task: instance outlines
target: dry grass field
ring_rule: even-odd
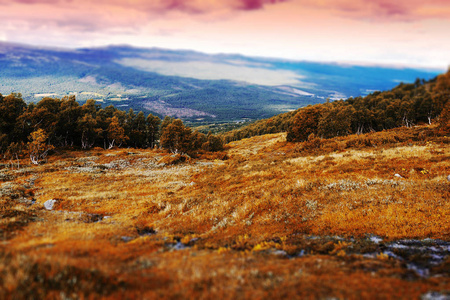
[[[124,149],[79,151],[60,151],[50,156],[47,163],[32,167],[24,158],[19,167],[3,160],[0,171],[0,299],[147,299],[164,298],[223,299],[336,299],[433,299],[450,296],[450,181],[450,137],[435,135],[430,127],[417,127],[327,140],[311,139],[305,143],[291,144],[285,142],[285,134],[265,135],[227,144],[224,153],[203,155],[185,161],[159,150]],[[55,199],[52,210],[44,209],[44,202]]]

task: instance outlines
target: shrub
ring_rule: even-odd
[[[162,158],[158,161],[158,163],[166,165],[173,165],[188,161],[190,161],[191,158],[188,155],[184,154],[179,154],[179,153],[177,154],[167,155]]]
[[[448,101],[441,114],[440,113],[438,129],[440,134],[446,135],[450,134],[450,101]]]

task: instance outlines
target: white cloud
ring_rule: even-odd
[[[252,67],[231,65],[220,63],[191,61],[187,62],[173,62],[157,60],[152,60],[127,58],[116,61],[122,65],[150,72],[155,72],[164,75],[186,77],[199,79],[216,80],[228,80],[241,81],[261,85],[269,85],[273,86],[280,85],[298,85],[302,76],[294,72],[288,71],[278,71]]]
[[[446,68],[450,62],[450,39],[445,39],[450,29],[449,0],[412,1],[415,5],[408,5],[409,1],[367,0],[294,0],[281,2],[273,0],[232,0],[228,1],[208,0],[142,0],[124,1],[120,0],[76,1],[44,0],[0,0],[0,40],[5,40],[40,45],[66,47],[86,47],[113,44],[127,44],[143,47],[157,47],[175,49],[190,49],[210,53],[237,53],[254,56],[276,57],[300,60],[363,62],[378,64],[404,64]]]

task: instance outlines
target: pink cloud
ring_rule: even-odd
[[[262,9],[265,5],[270,4],[274,4],[288,1],[286,0],[240,0],[239,3],[238,7],[243,10],[249,10]]]
[[[373,21],[378,20],[411,21],[434,18],[444,18],[449,19],[450,11],[450,0],[444,0],[318,0],[127,0],[75,0],[0,0],[0,10],[15,6],[22,6],[25,10],[27,6],[40,7],[52,5],[51,11],[63,8],[69,8],[81,16],[85,12],[89,13],[92,9],[100,11],[103,7],[107,11],[113,10],[118,19],[127,19],[126,11],[136,11],[149,17],[174,13],[182,13],[196,15],[203,15],[241,11],[262,10],[269,6],[287,2],[291,2],[294,9],[310,8],[347,18]]]
[[[4,4],[5,5],[24,4],[30,5],[49,4],[54,4],[63,2],[65,1],[57,0],[11,0],[13,1],[5,0],[0,0],[0,5]]]
[[[319,1],[313,0],[296,0],[297,3],[323,11],[327,11],[347,18],[374,21],[414,21],[433,18],[450,19],[450,1],[446,0],[430,0],[426,1],[420,0],[335,0],[323,0]]]
[[[94,2],[90,0],[77,0],[74,6],[81,7],[85,7],[90,5],[94,6],[99,4],[105,6],[118,6],[130,9],[137,8],[137,9],[144,8],[149,12],[175,11],[179,11],[191,13],[206,13],[218,9],[227,8],[231,10],[249,10],[262,9],[267,5],[271,5],[288,1],[291,0],[233,0],[229,1],[213,0],[134,0],[130,1],[118,0],[99,0]],[[22,4],[31,5],[48,4],[50,3],[59,6],[73,5],[75,2],[71,0],[0,0],[0,4]]]
[[[230,0],[226,1],[216,0],[155,0],[151,1],[141,0],[134,0],[132,6],[145,8],[149,13],[154,12],[170,12],[177,11],[189,13],[200,14],[213,13],[216,11],[230,10],[228,11],[239,10],[255,10],[262,9],[266,6],[289,1],[291,0]],[[119,5],[128,5],[128,3],[118,0],[113,3]],[[111,1],[107,1],[104,3],[111,3]]]
[[[155,20],[174,15],[175,19],[180,14],[201,20],[216,20],[224,16],[232,17],[236,11],[260,10],[268,6],[291,0],[230,0],[226,1],[216,0],[95,0],[0,0],[0,24],[13,24],[17,28],[22,27],[24,31],[33,28],[51,27],[60,30],[71,30],[81,32],[91,32],[99,30],[129,31]]]

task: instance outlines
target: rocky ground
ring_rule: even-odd
[[[0,297],[4,299],[153,298],[279,298],[358,299],[365,298],[450,299],[450,182],[446,179],[450,171],[450,153],[448,137],[438,137],[366,147],[345,148],[345,142],[353,145],[355,137],[334,140],[333,149],[328,149],[325,142],[314,151],[306,151],[304,145],[284,143],[284,134],[274,134],[231,143],[222,154],[204,154],[196,158],[176,156],[156,150],[118,149],[106,151],[99,149],[83,152],[66,150],[53,154],[46,163],[31,167],[24,158],[18,166],[3,160],[0,170],[0,273]]]

